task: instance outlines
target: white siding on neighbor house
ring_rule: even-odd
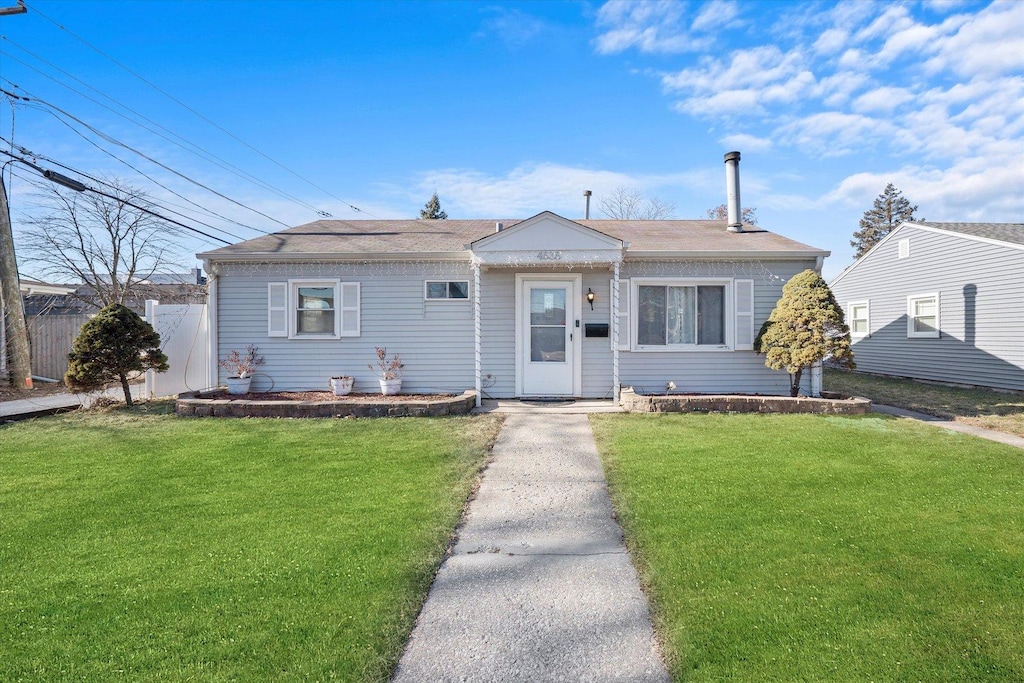
[[[751,393],[789,395],[789,377],[784,371],[774,371],[764,366],[764,356],[751,351],[710,350],[672,351],[620,351],[620,381],[623,386],[631,386],[641,392],[658,393],[666,391],[666,383],[675,382],[677,392],[714,393]],[[698,262],[681,264],[669,262],[632,262],[627,260],[623,266],[622,277],[668,277],[752,279],[754,283],[754,334],[758,331],[780,298],[784,283],[798,273],[815,267],[814,261],[730,262]],[[810,389],[808,372],[801,383],[805,392]],[[630,290],[623,286],[623,297]],[[630,334],[628,327],[621,333]]]
[[[1024,250],[903,225],[893,237],[879,246],[833,283],[833,292],[848,315],[850,302],[870,302],[869,335],[853,341],[855,360],[860,371],[944,382],[1024,390],[1024,264]],[[939,293],[939,338],[907,338],[907,302],[909,297]],[[909,239],[909,255],[899,259],[899,242]]]
[[[469,262],[389,263],[360,264],[221,264],[218,279],[218,355],[222,358],[233,349],[243,350],[247,344],[255,344],[266,360],[253,381],[253,390],[327,390],[329,377],[342,374],[356,377],[354,392],[379,392],[376,378],[367,366],[375,360],[374,346],[386,346],[389,354],[399,352],[403,362],[403,392],[462,391],[474,387],[473,363],[474,351],[472,291],[468,300],[424,300],[424,280],[473,280]],[[300,278],[314,280],[321,278],[361,283],[361,336],[335,339],[292,339],[268,336],[268,283]],[[221,369],[220,382],[227,375]]]

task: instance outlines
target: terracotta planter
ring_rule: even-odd
[[[233,395],[242,395],[249,392],[252,377],[239,378],[241,377],[227,377],[226,381],[228,389],[228,394]]]
[[[400,377],[395,379],[379,379],[382,395],[397,395],[400,391],[402,381]]]
[[[334,377],[330,378],[331,388],[335,396],[344,396],[349,394],[353,387],[354,381],[354,377],[346,377]]]

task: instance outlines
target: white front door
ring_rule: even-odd
[[[531,279],[527,276],[521,276],[519,289],[518,362],[520,379],[519,394],[523,396],[573,396],[579,394],[577,359],[580,334],[577,306],[579,280],[575,279]]]

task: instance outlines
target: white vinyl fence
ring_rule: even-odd
[[[212,383],[209,375],[208,328],[205,304],[163,305],[151,300],[146,302],[146,319],[160,335],[161,348],[168,358],[169,370],[163,373],[147,371],[145,390],[148,398],[176,395],[183,392],[208,388]]]

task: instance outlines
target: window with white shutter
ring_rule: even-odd
[[[734,284],[735,288],[736,335],[735,350],[753,350],[756,331],[754,327],[754,281],[749,279],[737,279]]]
[[[335,280],[290,280],[286,282],[268,283],[268,336],[295,339],[334,339],[342,337],[359,337],[361,332],[360,318],[361,314],[360,283]]]
[[[340,292],[338,309],[340,313],[340,327],[339,334],[343,337],[360,337],[360,282],[341,282],[340,287]]]
[[[273,282],[268,284],[268,337],[288,337],[288,282]]]

